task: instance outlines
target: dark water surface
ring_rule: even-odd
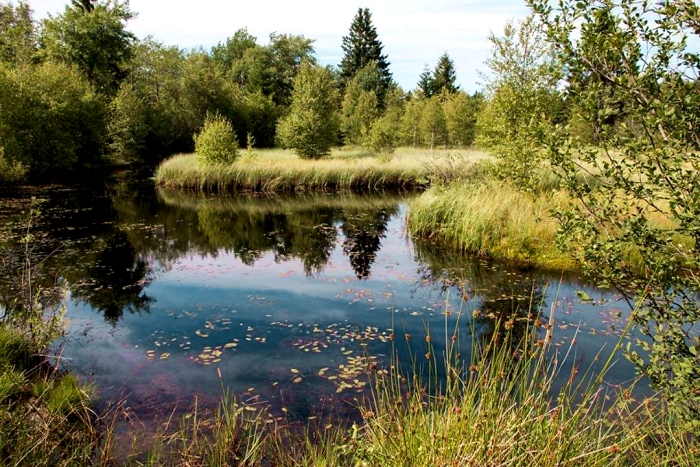
[[[368,366],[387,366],[393,332],[400,361],[425,366],[426,334],[431,333],[432,354],[441,358],[457,329],[459,338],[453,352],[460,352],[464,361],[469,359],[472,333],[486,338],[496,330],[496,319],[508,320],[514,313],[516,331],[525,332],[530,311],[541,309],[543,322],[554,312],[556,343],[564,352],[576,338],[567,364],[598,368],[614,346],[630,311],[616,296],[591,287],[576,278],[514,268],[427,247],[405,238],[406,196],[317,195],[289,198],[231,197],[207,198],[157,191],[150,181],[130,182],[127,175],[72,188],[47,187],[3,194],[0,200],[0,218],[5,258],[21,258],[24,251],[16,238],[26,231],[27,210],[32,196],[43,200],[30,229],[34,236],[31,253],[41,284],[48,287],[63,279],[72,286],[66,306],[70,325],[60,352],[59,364],[94,382],[104,401],[125,398],[134,411],[143,415],[191,406],[196,395],[199,404],[216,404],[225,389],[245,400],[268,402],[291,417],[300,419],[326,414],[341,416],[351,411],[356,397],[366,388]],[[5,259],[0,306],[8,310],[18,286],[12,279],[13,261]],[[634,379],[634,368],[620,356],[605,381],[614,386]]]

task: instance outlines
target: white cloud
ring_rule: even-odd
[[[130,6],[139,16],[130,23],[130,29],[139,37],[150,35],[167,44],[189,48],[199,46],[209,47],[227,38],[240,28],[246,27],[263,44],[271,32],[301,34],[314,39],[318,58],[322,63],[336,65],[342,56],[341,45],[342,36],[347,34],[351,21],[359,7],[368,7],[372,13],[373,21],[391,63],[394,77],[402,87],[409,89],[415,86],[424,64],[433,67],[442,53],[447,51],[455,63],[459,82],[466,90],[477,90],[477,69],[482,68],[489,51],[488,35],[490,31],[500,32],[506,20],[528,14],[523,0],[476,1],[434,0],[366,0],[362,2],[333,2],[316,0],[235,2],[219,0],[200,0],[196,3],[179,0],[131,0]],[[67,0],[29,0],[37,18],[61,12]]]

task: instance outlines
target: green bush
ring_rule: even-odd
[[[103,101],[94,91],[89,83],[76,68],[58,63],[46,62],[36,66],[22,66],[12,69],[0,68],[0,140],[4,149],[4,158],[10,166],[19,168],[19,163],[32,174],[53,173],[57,171],[67,171],[99,165],[104,149],[106,126],[106,109]]]
[[[393,119],[391,115],[385,115],[377,120],[373,123],[366,138],[366,144],[374,151],[384,154],[389,154],[393,153],[396,147],[398,139],[398,123]]]
[[[4,153],[4,149],[0,146],[0,184],[10,184],[20,182],[26,177],[28,170],[20,161],[10,161],[5,158]]]
[[[238,140],[230,122],[223,117],[219,116],[208,117],[202,130],[195,137],[195,152],[200,163],[205,164],[229,164],[235,161],[238,156]]]

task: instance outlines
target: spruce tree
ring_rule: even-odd
[[[417,85],[417,90],[422,93],[423,97],[427,98],[431,97],[434,93],[435,85],[435,81],[432,73],[426,64],[423,71],[420,76]]]
[[[459,90],[459,86],[455,86],[456,75],[454,63],[450,58],[446,51],[440,58],[433,74],[432,79],[432,91],[437,94],[444,92],[446,93],[453,94]]]
[[[390,64],[387,60],[387,56],[382,54],[383,46],[379,40],[376,30],[372,23],[370,10],[366,8],[360,8],[353,20],[348,36],[344,36],[342,40],[342,48],[345,54],[340,65],[340,70],[343,83],[347,83],[354,77],[357,72],[374,60],[381,77],[381,82],[384,92],[388,89],[392,82],[392,76],[389,70]]]

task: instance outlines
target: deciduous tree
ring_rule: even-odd
[[[36,51],[37,45],[36,29],[32,17],[32,12],[27,2],[21,1],[16,7],[11,4],[4,4],[0,5],[0,61],[12,64],[25,63],[29,63]]]
[[[299,157],[307,159],[320,158],[329,154],[331,146],[335,143],[338,132],[337,99],[337,92],[331,71],[326,68],[319,67],[304,61],[294,83],[294,89],[289,114],[281,120],[278,126],[278,136],[285,146],[293,149]]]
[[[499,167],[501,176],[524,188],[532,188],[533,174],[542,162],[542,153],[537,147],[535,137],[542,128],[553,124],[561,114],[562,101],[557,85],[561,77],[561,70],[556,61],[551,47],[545,39],[540,21],[533,17],[529,17],[520,23],[508,22],[501,37],[492,33],[489,38],[492,44],[491,57],[486,61],[491,73],[483,75],[486,85],[487,103],[477,122],[477,144],[487,148],[500,159]]]
[[[128,65],[136,38],[126,27],[126,22],[134,17],[126,2],[114,1],[106,1],[92,4],[92,9],[88,9],[80,2],[67,5],[61,15],[48,17],[44,22],[40,37],[40,45],[43,57],[74,65],[83,72],[99,93],[111,95],[115,94],[121,81],[126,77],[129,69]]]
[[[471,146],[475,140],[477,115],[480,113],[483,102],[483,98],[481,94],[477,93],[471,96],[462,91],[460,91],[454,94],[446,95],[443,104],[449,143],[452,146],[460,147]]]
[[[569,249],[601,283],[615,287],[634,303],[632,317],[647,340],[635,339],[644,351],[628,344],[627,354],[665,395],[671,406],[688,421],[688,428],[700,434],[700,340],[697,332],[700,315],[698,271],[700,267],[700,94],[697,80],[700,73],[700,55],[694,45],[700,37],[700,7],[692,0],[641,2],[628,0],[586,2],[567,0],[556,2],[532,0],[530,4],[546,26],[547,36],[571,76],[588,77],[586,85],[569,85],[566,98],[579,107],[581,119],[601,130],[598,149],[574,145],[571,128],[564,126],[543,134],[540,140],[554,167],[559,171],[576,203],[560,214],[562,247]],[[619,125],[600,125],[607,117],[619,113],[617,102],[624,102],[625,121]],[[615,27],[598,27],[602,11],[613,16]],[[600,182],[593,185],[580,183],[581,171]]]

